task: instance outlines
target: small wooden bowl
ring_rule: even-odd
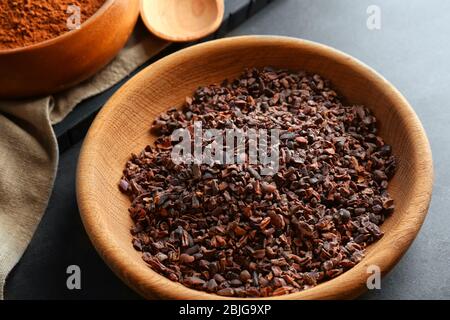
[[[114,272],[130,286],[147,298],[194,299],[223,299],[218,296],[190,289],[171,281],[151,270],[141,258],[141,254],[132,248],[130,230],[132,223],[127,211],[130,204],[129,199],[118,190],[118,183],[123,169],[132,152],[137,153],[155,140],[149,132],[149,126],[156,116],[170,107],[181,106],[186,96],[190,96],[198,86],[219,83],[225,78],[232,79],[248,67],[260,67],[269,66],[315,72],[332,81],[333,86],[349,103],[367,105],[378,119],[380,134],[392,147],[399,162],[397,173],[390,183],[389,189],[395,201],[396,211],[381,226],[386,235],[368,248],[365,258],[355,267],[334,279],[302,292],[282,296],[275,299],[331,299],[354,298],[366,290],[367,268],[372,265],[379,266],[383,276],[397,263],[415,238],[425,218],[431,197],[433,172],[430,147],[422,125],[411,107],[405,99],[392,85],[376,72],[357,60],[337,50],[312,42],[289,38],[260,36],[247,36],[214,41],[194,46],[171,55],[146,68],[121,88],[104,107],[92,125],[83,146],[78,166],[77,187],[78,204],[85,227],[95,247]]]
[[[139,15],[139,0],[107,0],[103,6],[78,29],[49,40],[25,47],[5,50],[0,50],[0,98],[20,98],[50,94],[66,89],[83,81],[92,76],[111,61],[125,44],[133,29]]]

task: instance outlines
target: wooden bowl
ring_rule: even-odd
[[[380,135],[391,145],[399,163],[397,173],[391,181],[389,189],[396,203],[395,213],[381,226],[386,235],[368,248],[366,256],[358,265],[336,278],[304,291],[272,299],[331,299],[354,298],[366,290],[367,268],[372,265],[379,266],[383,276],[397,263],[415,238],[425,218],[431,197],[433,172],[430,147],[422,125],[411,107],[402,95],[385,79],[367,66],[348,55],[320,44],[291,38],[259,36],[248,36],[213,41],[191,47],[173,54],[146,68],[121,88],[101,111],[90,129],[83,146],[78,166],[77,187],[78,204],[85,227],[95,247],[106,262],[119,277],[146,298],[195,299],[224,299],[218,296],[190,289],[169,280],[150,269],[131,245],[130,229],[132,222],[127,211],[130,204],[129,199],[118,190],[118,183],[123,169],[132,152],[137,153],[154,140],[148,131],[152,120],[163,111],[174,106],[181,106],[186,96],[190,96],[198,86],[219,83],[226,78],[232,79],[248,67],[260,67],[269,66],[315,72],[332,81],[334,87],[350,103],[363,104],[371,109],[379,121]]]
[[[51,94],[73,86],[92,76],[109,63],[125,44],[133,29],[139,15],[139,0],[107,0],[103,6],[92,16],[82,24],[81,28],[64,34],[52,39],[22,48],[0,50],[0,98],[19,98]]]

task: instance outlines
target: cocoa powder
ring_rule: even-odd
[[[23,47],[51,39],[70,31],[67,22],[68,18],[74,14],[66,11],[71,4],[80,7],[81,18],[81,24],[95,13],[103,4],[106,0],[50,0],[42,1],[20,0],[0,0],[0,49],[7,49]]]

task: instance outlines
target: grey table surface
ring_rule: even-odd
[[[449,102],[450,70],[450,18],[450,0],[358,0],[280,0],[273,3],[234,31],[231,35],[256,34],[266,34],[292,36],[320,42],[334,47],[354,56],[377,70],[396,86],[408,99],[424,125],[432,147],[435,172],[435,180],[432,203],[425,223],[419,235],[407,253],[393,270],[382,281],[380,290],[373,290],[362,296],[363,299],[450,299],[450,216],[447,211],[450,204],[449,172],[450,148],[450,110]],[[80,145],[78,144],[62,155],[54,191],[47,211],[26,253],[9,278],[6,289],[6,297],[10,299],[100,298],[133,299],[139,297],[115,277],[98,256],[88,240],[79,218],[75,195],[75,171]],[[66,267],[72,264],[80,266],[82,273],[82,290],[68,290],[66,286]],[[381,30],[369,30],[366,25],[368,5],[377,5],[381,11]]]

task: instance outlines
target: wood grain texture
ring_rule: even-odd
[[[425,218],[431,197],[433,173],[430,147],[422,125],[411,107],[402,95],[385,79],[367,66],[348,55],[328,47],[311,42],[292,38],[261,36],[246,36],[219,40],[197,45],[173,54],[153,64],[138,74],[118,91],[101,111],[89,131],[80,156],[77,179],[77,196],[82,219],[93,244],[112,270],[130,286],[147,298],[196,299],[224,299],[217,296],[187,288],[171,281],[151,270],[142,260],[140,254],[133,249],[129,230],[132,225],[127,210],[130,203],[127,197],[120,193],[117,185],[126,161],[132,152],[138,153],[144,146],[153,142],[155,137],[149,134],[149,127],[153,119],[164,110],[174,106],[181,106],[186,96],[190,96],[198,86],[219,83],[226,78],[232,79],[240,74],[245,68],[269,66],[315,72],[332,81],[334,88],[350,103],[363,104],[370,108],[377,117],[381,136],[391,145],[399,163],[397,172],[390,184],[389,189],[396,203],[395,213],[381,226],[386,235],[368,248],[366,256],[358,265],[334,279],[302,292],[271,299],[333,299],[354,298],[366,290],[367,270],[368,265],[378,265],[384,275],[396,264],[415,238]]]
[[[151,32],[161,38],[173,42],[185,42],[194,41],[205,37],[211,34],[217,30],[221,24],[224,13],[224,0],[166,0],[162,1],[158,0],[141,0],[141,16],[144,23]]]
[[[125,44],[130,35],[139,16],[139,0],[107,0],[103,6],[78,29],[64,34],[56,38],[22,48],[0,50],[0,98],[19,98],[49,94],[64,90],[89,78],[110,62]]]

